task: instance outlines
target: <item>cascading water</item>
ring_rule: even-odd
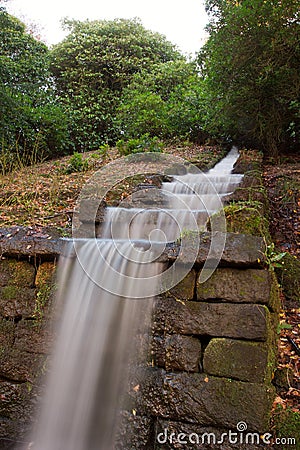
[[[151,299],[159,290],[154,287],[160,283],[159,275],[164,271],[163,263],[155,262],[167,243],[176,240],[184,230],[204,229],[208,217],[222,207],[222,197],[233,191],[241,180],[241,176],[230,174],[238,155],[237,149],[233,149],[225,158],[206,174],[190,173],[183,175],[174,175],[173,180],[162,184],[161,192],[165,199],[164,208],[156,208],[148,201],[148,208],[132,207],[107,208],[104,223],[101,230],[101,239],[83,239],[68,243],[69,249],[61,259],[60,298],[64,306],[58,340],[51,367],[46,397],[43,403],[41,415],[31,448],[38,450],[113,450],[123,389],[126,383],[128,359],[134,335],[151,314]]]

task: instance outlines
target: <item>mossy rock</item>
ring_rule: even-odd
[[[299,307],[300,303],[300,261],[289,253],[286,254],[281,261],[281,266],[275,268],[276,275],[281,286],[284,294],[287,301],[291,307]]]
[[[234,166],[233,173],[244,173],[248,171],[259,170],[260,172],[262,163],[263,158],[263,154],[260,152],[256,150],[242,149],[239,150],[240,155]]]
[[[237,202],[224,207],[224,211],[225,215],[227,232],[239,233],[257,236],[265,237],[267,241],[271,241],[269,233],[268,220],[263,214],[263,206],[258,202],[249,203],[247,202]],[[218,213],[211,217],[209,222],[211,222],[218,217]]]

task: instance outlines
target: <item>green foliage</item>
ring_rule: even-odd
[[[28,158],[29,153],[36,151],[37,141],[45,154],[59,153],[66,137],[65,117],[57,103],[53,93],[49,71],[48,49],[43,43],[38,41],[26,32],[24,24],[14,17],[8,14],[5,10],[0,8],[0,138],[2,149],[7,153],[12,152],[11,159],[14,154],[14,149],[18,148],[19,155],[24,154],[24,159]]]
[[[207,10],[211,17],[209,27],[210,37],[199,55],[199,66],[205,79],[208,117],[210,131],[217,135],[228,136],[250,145],[258,145],[267,152],[276,156],[285,146],[293,147],[299,143],[299,134],[300,120],[299,114],[300,74],[299,70],[300,44],[298,36],[299,28],[299,0],[284,0],[280,2],[257,0],[230,1],[226,0],[206,0]]]
[[[64,172],[64,173],[69,174],[75,172],[82,172],[88,169],[88,161],[83,159],[83,157],[81,153],[75,152],[71,157],[68,165]]]
[[[164,62],[184,59],[175,47],[160,34],[146,30],[138,20],[115,19],[111,21],[66,21],[65,26],[71,32],[62,42],[54,47],[51,53],[51,69],[56,85],[57,92],[70,120],[71,137],[76,151],[89,150],[94,150],[105,142],[112,143],[116,142],[118,134],[118,124],[116,120],[116,111],[122,91],[131,81],[134,74],[143,70],[149,70],[156,64]]]
[[[282,267],[283,263],[283,259],[286,255],[286,252],[279,252],[275,249],[275,245],[276,244],[272,243],[268,245],[266,251],[267,262],[272,266],[276,268],[278,268]]]
[[[118,111],[120,123],[119,127],[127,138],[141,136],[146,133],[168,139],[180,137],[184,139],[189,138],[200,141],[204,138],[202,126],[204,114],[202,106],[203,102],[201,80],[198,75],[194,64],[183,61],[173,61],[154,65],[151,71],[144,70],[133,77],[132,81],[124,91]]]
[[[139,138],[133,138],[126,141],[122,139],[122,140],[117,141],[117,147],[119,152],[122,156],[126,156],[133,153],[150,152],[161,152],[163,149],[163,143],[155,136],[150,138],[149,134],[145,134]]]

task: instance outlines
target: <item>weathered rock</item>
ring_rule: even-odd
[[[17,258],[21,256],[39,256],[43,258],[48,258],[55,259],[61,252],[64,244],[62,239],[52,236],[52,234],[36,232],[27,228],[15,227],[14,228],[0,229],[0,255],[5,256],[13,256]]]
[[[117,434],[114,448],[117,450],[126,450],[130,449],[141,450],[152,450],[153,448],[152,438],[153,428],[153,419],[148,417],[140,416],[135,415],[129,412],[123,411],[121,415],[120,425]]]
[[[35,256],[45,259],[54,259],[65,252],[65,249],[68,244],[66,240],[57,237],[53,237],[49,234],[43,234],[19,227],[12,229],[0,229],[0,254],[4,256],[28,257]],[[264,263],[265,257],[265,245],[263,239],[257,236],[241,235],[233,233],[226,233],[224,236],[220,231],[213,233],[213,241],[215,245],[210,255],[212,263],[221,256],[220,263],[221,266],[244,267],[259,267]],[[168,245],[165,251],[159,259],[161,262],[174,261],[180,255],[182,264],[193,262],[202,266],[207,258],[211,244],[212,233],[200,233],[200,247],[198,252],[195,252],[195,240],[192,238],[185,239],[184,252],[179,245]],[[95,231],[93,228],[93,238],[99,231],[96,226]],[[219,244],[226,241],[225,248],[219,247]],[[92,227],[88,226],[89,233]],[[83,235],[86,231],[83,229]]]
[[[269,414],[274,396],[274,390],[262,384],[256,383],[248,383],[210,376],[203,374],[167,373],[163,370],[148,369],[147,373],[143,372],[143,379],[137,379],[133,382],[141,387],[137,390],[131,389],[130,394],[134,399],[137,405],[138,411],[146,411],[150,414],[167,419],[195,423],[202,425],[213,425],[221,428],[226,427],[235,429],[238,422],[244,421],[250,430],[265,432],[269,430]]]
[[[4,381],[0,383],[1,400],[0,405],[0,438],[9,437],[10,439],[17,438],[20,436],[24,436],[28,433],[33,412],[34,402],[30,384],[24,383],[12,383]]]
[[[186,276],[184,279],[171,289],[170,290],[171,295],[175,297],[176,298],[184,300],[192,300],[194,297],[196,281],[196,272],[192,269]]]
[[[53,303],[56,292],[56,287],[57,282],[56,275],[56,264],[52,262],[44,262],[38,267],[35,280],[36,294],[36,310],[35,317],[41,320],[45,315],[48,319],[51,316]]]
[[[25,261],[19,261],[7,259],[1,259],[0,264],[0,316],[10,318],[19,318],[32,316],[35,308],[35,298],[34,281],[35,271],[34,266]]]
[[[270,314],[267,308],[262,305],[240,304],[210,303],[189,301],[184,304],[179,302],[171,298],[161,298],[156,301],[154,311],[154,322],[153,327],[155,332],[174,334],[174,333],[188,335],[205,335],[217,337],[230,337],[238,339],[247,339],[261,341],[266,341],[270,320]]]
[[[164,192],[153,185],[139,185],[137,190],[123,202],[121,206],[129,205],[127,207],[144,208],[163,208],[167,206],[169,198]]]
[[[0,373],[0,377],[15,382],[32,382],[36,377],[38,370],[43,364],[45,360],[44,356],[38,354],[28,353],[12,346],[11,348],[7,349],[5,353],[1,355],[0,362],[1,362]],[[1,389],[1,382],[0,384],[0,391]]]
[[[240,150],[240,154],[238,159],[234,165],[233,173],[239,173],[254,172],[261,171],[262,163],[262,158],[263,160],[262,154],[255,150]]]
[[[167,336],[154,336],[152,346],[152,350],[154,362],[158,367],[164,367],[167,371],[176,370],[180,370],[190,372],[199,372],[199,365],[201,357],[201,344],[199,340],[190,336],[172,335]]]
[[[98,223],[103,222],[105,211],[105,204],[102,199],[92,198],[84,198],[80,200],[79,209],[78,213],[76,213],[76,217],[82,222],[93,223]]]
[[[184,248],[182,251],[179,245],[173,245],[168,247],[160,259],[164,262],[168,260],[173,261],[180,255],[181,262],[184,264],[193,262],[202,266],[206,261],[213,241],[213,244],[210,255],[210,260],[213,264],[217,259],[221,266],[239,267],[244,268],[257,267],[261,267],[265,260],[265,253],[266,247],[263,239],[259,236],[255,236],[232,233],[223,233],[219,232],[211,233],[200,233],[200,244],[198,253],[194,259],[196,243],[198,239],[191,237],[185,239]],[[223,247],[224,242],[225,246]]]
[[[241,270],[229,268],[221,268],[216,270],[213,274],[205,283],[197,283],[197,298],[200,300],[217,299],[221,301],[240,303],[257,303],[269,305],[271,298],[271,278],[269,272],[266,270],[259,270],[253,269]]]
[[[230,339],[212,339],[205,350],[203,361],[203,366],[204,372],[212,375],[236,379],[243,381],[263,383],[268,378],[269,383],[271,380],[271,374],[268,374],[268,350],[266,345],[262,343],[241,341]]]
[[[36,320],[21,320],[17,325],[15,332],[14,346],[16,349],[24,351],[28,353],[45,355],[49,354],[53,346],[54,336],[53,330],[44,323],[40,323]]]
[[[255,433],[247,434],[247,430],[237,435],[237,428],[235,427],[231,430],[223,428],[218,428],[210,426],[205,427],[189,423],[181,422],[176,422],[167,420],[159,419],[156,425],[155,441],[156,445],[155,448],[159,450],[171,450],[175,449],[190,450],[249,450],[251,444],[251,450],[262,450],[265,446],[257,444],[263,442],[259,433]],[[240,444],[235,442],[241,442],[241,438],[244,443]]]
[[[10,347],[12,346],[15,339],[15,332],[16,328],[15,324],[13,320],[1,319],[0,322],[0,357],[4,352],[5,354],[5,349]]]
[[[263,185],[261,177],[250,173],[245,175],[240,186],[238,186],[236,190],[229,196],[226,196],[224,200],[226,204],[233,202],[259,202],[263,205],[266,201],[266,196]]]
[[[33,265],[25,261],[18,261],[11,259],[2,259],[0,262],[0,286],[4,287],[8,285],[14,285],[21,288],[32,288],[34,283],[35,269]]]

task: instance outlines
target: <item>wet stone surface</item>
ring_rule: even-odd
[[[173,298],[161,298],[156,301],[154,309],[154,331],[160,333],[174,333],[186,335],[203,335],[217,337],[229,337],[239,339],[243,339],[261,341],[266,341],[269,327],[269,311],[264,305],[213,303],[189,301],[185,303],[176,302]]]

